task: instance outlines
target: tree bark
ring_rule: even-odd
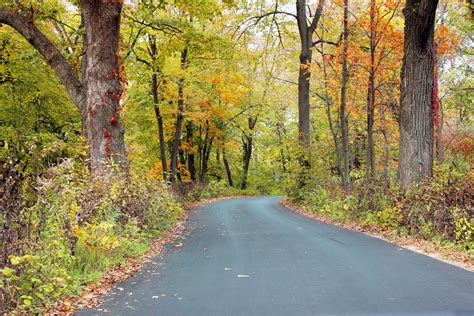
[[[350,159],[349,136],[348,125],[348,117],[346,113],[347,83],[348,85],[348,63],[347,59],[348,55],[348,38],[349,34],[348,27],[348,0],[344,0],[344,6],[343,23],[344,27],[343,40],[342,72],[341,96],[340,117],[342,137],[342,147],[344,167],[343,170],[343,187],[347,192],[350,188],[350,179],[349,175]]]
[[[177,158],[180,145],[181,141],[182,128],[184,105],[184,77],[179,79],[178,86],[177,116],[175,134],[171,154],[170,169],[169,178],[170,182],[175,182],[176,178]],[[184,70],[186,69],[187,47],[185,47],[181,53],[181,69]]]
[[[86,33],[85,39],[87,67],[85,71],[85,78],[87,94],[88,132],[88,139],[90,146],[91,167],[94,172],[103,173],[109,171],[115,163],[122,171],[128,171],[128,162],[126,158],[124,138],[124,127],[120,119],[120,101],[123,91],[121,83],[123,73],[123,69],[119,62],[120,20],[122,5],[121,1],[112,0],[101,2],[90,0],[81,0],[80,4],[83,14]]]
[[[403,64],[401,74],[400,124],[399,178],[401,187],[404,191],[413,183],[423,178],[432,176],[434,135],[433,126],[433,105],[434,67],[435,54],[433,44],[434,34],[435,14],[438,0],[407,0],[406,5],[403,11],[405,18]]]

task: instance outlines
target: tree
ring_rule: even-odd
[[[405,19],[404,36],[404,53],[401,74],[400,121],[399,178],[402,189],[408,188],[412,183],[432,175],[434,139],[433,118],[433,96],[435,55],[434,44],[434,32],[435,16],[438,0],[408,0],[403,11]]]
[[[82,78],[80,79],[74,68],[61,53],[55,45],[36,25],[33,13],[26,15],[20,9],[18,13],[11,9],[0,8],[0,22],[9,25],[22,35],[35,48],[39,51],[46,61],[54,70],[59,80],[65,87],[69,95],[82,115],[83,134],[87,141],[91,168],[94,174],[110,173],[114,169],[114,164],[118,165],[119,169],[124,172],[128,172],[128,163],[125,152],[124,129],[120,119],[120,100],[123,92],[122,83],[124,82],[123,71],[119,61],[120,20],[122,7],[122,1],[107,0],[99,2],[92,0],[80,0],[82,23],[85,29],[82,63]]]
[[[312,47],[314,46],[313,35],[318,25],[322,12],[324,4],[324,0],[320,0],[310,24],[308,24],[306,0],[297,0],[296,5],[296,15],[301,46],[299,60],[300,58],[300,64],[298,80],[298,135],[299,143],[302,148],[308,149],[311,143],[310,138],[310,78],[311,74],[308,69],[309,64],[312,62]]]
[[[349,167],[350,167],[349,156],[350,152],[349,145],[349,138],[348,115],[346,112],[347,88],[348,80],[348,42],[349,33],[348,26],[348,0],[344,0],[343,29],[343,43],[342,66],[341,100],[340,107],[340,119],[342,138],[343,169],[342,174],[343,186],[345,190],[349,190],[350,186]]]

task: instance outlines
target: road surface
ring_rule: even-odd
[[[474,315],[474,273],[459,268],[366,235],[312,220],[294,213],[278,204],[279,197],[252,197],[225,200],[207,205],[190,212],[189,227],[190,231],[186,239],[168,246],[166,251],[144,267],[136,276],[117,285],[112,294],[106,297],[107,304],[97,308],[78,311],[79,315],[95,315],[105,312],[109,315],[306,315],[333,314],[370,315]]]

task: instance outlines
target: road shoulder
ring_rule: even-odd
[[[431,241],[421,239],[406,235],[400,235],[395,231],[385,230],[380,227],[374,226],[362,225],[341,221],[334,220],[321,214],[309,211],[285,198],[279,201],[285,208],[301,215],[324,223],[342,227],[346,229],[363,233],[372,237],[380,239],[417,253],[423,254],[443,262],[453,265],[474,273],[474,258],[463,252],[457,251],[450,248],[439,245]]]

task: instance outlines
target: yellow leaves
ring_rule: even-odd
[[[163,172],[162,161],[160,160],[158,160],[152,168],[147,172],[146,177],[149,179],[155,179],[160,181],[164,180],[163,176]]]
[[[87,224],[84,228],[77,226],[73,228],[74,235],[78,237],[79,241],[84,245],[91,251],[109,251],[119,247],[121,244],[119,238],[115,236],[113,230],[114,224],[104,221],[97,224]]]
[[[223,82],[223,77],[219,74],[213,74],[215,75],[211,76],[211,81],[210,79],[211,84],[215,85],[220,84]]]

